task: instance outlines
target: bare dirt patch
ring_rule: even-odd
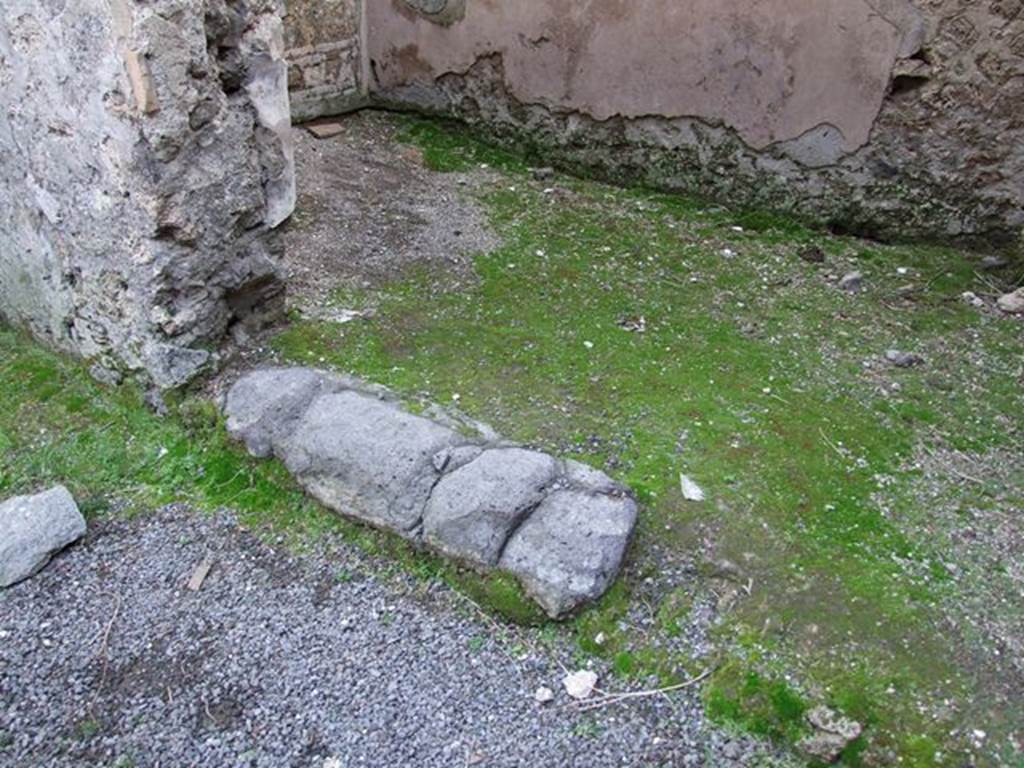
[[[472,277],[472,255],[494,249],[498,242],[479,203],[469,193],[488,173],[439,174],[424,167],[422,153],[413,147],[398,148],[393,138],[398,129],[394,117],[366,111],[342,118],[342,132],[328,139],[317,139],[304,129],[296,129],[296,158],[299,195],[296,213],[284,231],[287,279],[292,306],[312,317],[332,317],[332,294],[338,290],[373,287],[407,274],[424,266],[456,280]]]

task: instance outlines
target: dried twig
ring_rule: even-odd
[[[215,728],[219,728],[220,727],[219,723],[212,713],[209,706],[208,700],[204,697],[202,698],[205,713]]]
[[[950,462],[942,460],[933,449],[924,444],[924,449],[933,460],[948,471],[964,480],[977,484],[984,485],[985,481],[967,474],[959,470]]]
[[[984,283],[989,290],[985,292],[976,291],[974,292],[991,298],[995,298],[1002,295],[1004,291],[1002,287],[994,280],[989,276],[984,274],[978,270],[974,270],[974,275],[978,281]]]
[[[92,703],[90,708],[94,707],[105,685],[109,663],[108,654],[109,639],[114,625],[118,617],[121,606],[121,595],[115,595],[115,605],[110,620],[106,625],[102,635],[100,646],[93,658],[100,656],[102,657],[101,666],[100,681],[93,698]]]
[[[847,457],[845,453],[834,443],[833,443],[825,433],[823,429],[819,427],[819,434],[829,447],[837,453],[841,457],[845,460]]]
[[[698,676],[682,683],[661,688],[636,691],[606,694],[598,698],[568,705],[581,712],[591,711],[597,709],[635,699],[663,695],[693,686],[707,678],[712,672],[714,668],[708,668]]]

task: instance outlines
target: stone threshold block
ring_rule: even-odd
[[[553,618],[560,618],[604,594],[617,576],[636,523],[638,506],[626,488],[600,472],[580,463],[520,447],[482,429],[476,434],[442,413],[431,419],[408,412],[391,392],[350,377],[307,368],[264,368],[244,375],[229,389],[223,407],[230,436],[243,442],[253,456],[279,458],[307,492],[336,513],[395,533],[484,573],[497,568],[516,576],[529,595]]]
[[[70,492],[63,486],[56,486],[46,491],[33,495],[12,497],[0,503],[0,588],[6,588],[32,576],[46,566],[55,554],[86,534],[86,522]]]

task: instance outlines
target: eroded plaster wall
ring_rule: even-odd
[[[232,323],[255,323],[278,309],[282,291],[273,229],[293,210],[295,195],[282,25],[274,0],[229,4],[223,0],[5,0],[0,39],[0,314],[53,345],[92,360],[96,374],[111,379],[136,371],[163,387],[182,384],[211,361],[214,349]]]
[[[548,3],[501,3],[490,0],[379,0],[366,6],[366,34],[370,92],[381,102],[456,114],[509,140],[533,144],[564,165],[591,168],[612,177],[716,197],[732,203],[786,210],[840,228],[887,237],[983,236],[1010,241],[1024,224],[1024,0],[761,0],[553,0]]]
[[[286,55],[289,65],[289,85],[293,117],[298,121],[343,112],[366,105],[366,96],[362,81],[362,0],[286,0],[285,30],[286,34]]]

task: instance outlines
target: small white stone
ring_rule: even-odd
[[[1024,314],[1024,288],[1020,288],[1013,292],[1005,294],[997,300],[997,304],[1000,310],[1008,314]]]
[[[599,632],[594,639],[595,644],[599,646],[603,646],[607,639],[605,633]]]
[[[705,500],[705,493],[697,483],[684,474],[680,474],[680,488],[685,500],[698,502]]]
[[[568,695],[574,699],[581,700],[588,698],[595,688],[598,678],[595,672],[588,670],[580,670],[566,676],[563,680],[563,685]]]
[[[541,686],[535,691],[534,696],[535,701],[540,704],[545,704],[554,700],[554,692],[549,688],[545,686]]]
[[[961,299],[966,303],[977,308],[981,308],[985,306],[984,300],[982,299],[973,292],[968,291],[961,294]]]
[[[589,341],[584,341],[583,344],[587,349],[592,349],[594,346],[593,342]]]

